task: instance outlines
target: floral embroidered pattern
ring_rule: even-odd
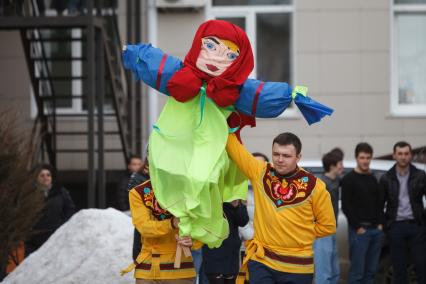
[[[283,179],[281,180],[275,173],[275,171],[269,164],[263,179],[264,190],[266,194],[271,200],[277,208],[288,205],[292,205],[300,203],[307,199],[310,195],[315,186],[316,182],[316,177],[309,173],[303,170],[298,170],[295,174],[288,178]]]
[[[155,197],[150,180],[147,181],[139,185],[135,188],[138,193],[139,193],[144,204],[144,205],[152,211],[152,213],[157,220],[163,220],[171,218],[172,216],[168,211],[162,208]]]

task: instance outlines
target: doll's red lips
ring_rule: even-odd
[[[215,66],[210,64],[206,64],[206,66],[210,71],[214,72],[220,70]]]

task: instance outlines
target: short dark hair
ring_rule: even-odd
[[[359,143],[358,143],[355,148],[355,157],[358,157],[359,153],[361,153],[361,152],[373,155],[373,150],[372,146],[369,143],[363,142]]]
[[[330,167],[332,166],[336,166],[337,164],[343,160],[341,155],[338,153],[331,151],[327,153],[322,157],[322,162],[324,170],[326,173],[330,171]]]
[[[127,165],[129,165],[133,159],[138,159],[142,160],[141,156],[135,154],[131,154],[128,158],[127,161]]]
[[[397,146],[398,148],[409,147],[410,152],[412,151],[412,147],[411,146],[408,142],[404,141],[400,141],[396,143],[395,144],[393,147],[393,153],[397,152],[396,151]]]
[[[261,157],[267,162],[269,162],[269,158],[264,154],[259,152],[255,152],[251,154],[255,157]]]
[[[331,149],[329,153],[332,153],[338,156],[339,156],[341,161],[344,159],[344,154],[343,150],[339,147],[336,147],[332,149],[332,151]]]
[[[297,136],[294,134],[289,132],[285,132],[280,134],[274,138],[272,145],[276,143],[283,146],[288,145],[292,145],[294,146],[296,150],[296,154],[298,155],[301,153],[302,145],[301,141],[298,136]]]

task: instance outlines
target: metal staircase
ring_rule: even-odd
[[[34,124],[33,135],[37,150],[35,157],[41,161],[47,161],[56,167],[62,153],[86,153],[88,168],[88,207],[105,207],[105,183],[104,154],[112,152],[122,152],[124,160],[129,157],[131,150],[131,140],[133,136],[130,132],[128,111],[130,102],[127,93],[127,83],[121,60],[121,42],[118,30],[115,9],[103,9],[102,1],[96,1],[96,7],[92,1],[87,1],[86,15],[71,17],[38,17],[34,0],[26,8],[25,17],[9,18],[7,22],[0,18],[0,28],[5,29],[19,29],[20,31],[37,109],[37,117]],[[78,130],[62,129],[61,121],[72,117],[79,118],[84,125],[87,121],[87,127]],[[86,142],[72,147],[62,147],[57,143],[71,137],[78,137]],[[118,138],[121,147],[105,148],[104,139],[106,135]],[[115,127],[105,130],[105,117],[111,117],[115,122]]]

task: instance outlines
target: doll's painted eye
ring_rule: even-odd
[[[227,55],[228,59],[233,61],[234,60],[239,56],[235,53],[228,53]]]
[[[214,50],[216,49],[214,44],[212,42],[208,41],[204,43],[205,47],[210,50]]]

